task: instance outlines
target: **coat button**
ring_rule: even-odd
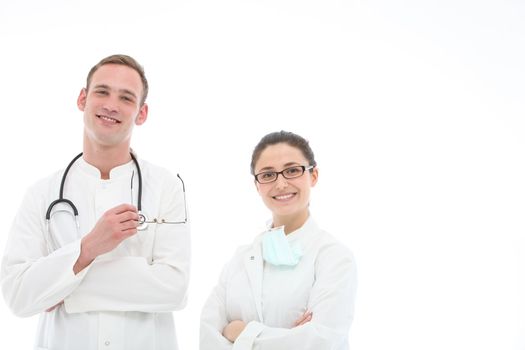
[[[108,346],[110,345],[110,341],[105,341],[105,343],[103,343],[107,346]]]

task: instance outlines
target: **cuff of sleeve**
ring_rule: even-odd
[[[232,350],[250,350],[253,348],[253,344],[255,340],[265,327],[262,323],[255,321],[250,321],[247,325],[236,340],[233,346]]]
[[[68,275],[68,278],[72,278],[75,280],[82,279],[88,269],[89,268],[84,269],[80,274],[75,275],[73,271],[73,267],[77,260],[80,255],[81,249],[81,241],[82,240],[78,239],[56,250],[48,256],[53,257],[57,264],[61,267],[56,269],[59,271],[62,270]]]
[[[71,257],[71,261],[68,265],[70,266],[69,272],[70,270],[72,277],[76,280],[82,280],[84,276],[85,276],[91,265],[88,266],[81,271],[75,275],[74,270],[73,272],[73,267],[80,256],[81,252],[81,239],[79,239],[63,247],[65,254],[70,255]]]

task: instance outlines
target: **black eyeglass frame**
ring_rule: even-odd
[[[254,175],[255,180],[260,184],[268,184],[277,181],[278,176],[281,175],[286,179],[293,179],[301,177],[308,170],[315,168],[315,165],[303,166],[305,165],[298,165],[294,166],[288,167],[279,172],[275,171],[265,171]],[[286,177],[285,172],[293,168],[300,168],[302,169],[302,173],[300,175],[292,177]],[[260,181],[258,177],[264,174],[275,174],[275,178],[271,181],[263,182]]]

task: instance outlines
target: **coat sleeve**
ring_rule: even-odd
[[[108,258],[100,257],[90,264],[90,269],[78,287],[64,301],[67,313],[73,313],[93,311],[116,311],[167,312],[183,308],[186,303],[186,295],[189,281],[190,263],[190,230],[189,223],[183,224],[163,224],[156,227],[154,243],[151,262],[141,256],[129,256]],[[181,218],[185,216],[185,202],[182,183],[174,177],[169,177],[169,181],[163,187],[160,208],[162,217],[171,218]]]
[[[344,348],[348,341],[348,333],[353,318],[356,287],[356,271],[354,257],[344,246],[337,244],[332,244],[320,250],[316,263],[316,278],[309,298],[308,309],[313,312],[312,320],[304,325],[288,329],[269,327],[257,321],[250,321],[234,344],[233,350],[283,350],[292,349],[315,350],[327,350]]]
[[[226,287],[228,264],[222,272],[218,283],[207,300],[202,310],[200,322],[200,350],[232,350],[233,344],[222,335],[222,331],[227,324],[228,324],[226,308]]]
[[[40,313],[62,301],[66,297],[79,285],[89,268],[75,275],[72,268],[80,253],[80,238],[50,253],[46,239],[44,198],[40,198],[37,190],[33,187],[26,195],[12,225],[2,261],[1,274],[1,282],[2,292],[7,304],[15,315],[23,317],[31,316]]]

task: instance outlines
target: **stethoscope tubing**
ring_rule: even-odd
[[[48,208],[45,215],[47,230],[49,230],[49,224],[53,207],[59,203],[66,203],[72,208],[77,227],[79,229],[78,210],[71,200],[64,198],[64,188],[67,175],[72,166],[83,154],[83,151],[73,158],[66,168],[62,177],[59,192],[59,198],[53,201]],[[142,212],[142,173],[138,162],[134,154],[130,151],[130,155],[134,163],[137,170],[138,180],[137,209],[139,217],[139,224],[137,228],[139,230],[143,230],[147,228],[149,222],[146,216]],[[163,219],[159,221],[156,219],[150,222],[156,223],[177,224],[183,224],[187,222],[187,213],[184,182],[178,173],[177,176],[181,182],[183,187],[184,205],[185,217],[184,221],[176,222],[170,222]]]
[[[53,201],[49,206],[47,210],[45,218],[47,223],[49,223],[51,217],[51,213],[54,206],[59,203],[65,203],[69,205],[72,209],[78,226],[78,210],[72,201],[68,199],[64,198],[64,188],[67,175],[72,166],[83,154],[83,151],[73,158],[66,168],[62,177],[60,187],[59,194],[59,198]],[[139,214],[143,218],[143,221],[147,221],[145,217],[141,212],[142,196],[142,176],[141,169],[137,160],[131,151],[130,153],[131,157],[136,167],[138,176],[138,194],[137,209]]]
[[[45,217],[48,222],[50,220],[52,208],[57,204],[63,202],[68,203],[66,204],[70,205],[73,210],[75,217],[78,217],[78,211],[76,207],[71,200],[70,200],[63,198],[64,187],[66,178],[69,171],[72,166],[83,154],[83,152],[82,152],[75,157],[74,157],[72,161],[70,162],[66,168],[62,177],[61,182],[59,194],[59,198],[51,203],[49,206]]]

